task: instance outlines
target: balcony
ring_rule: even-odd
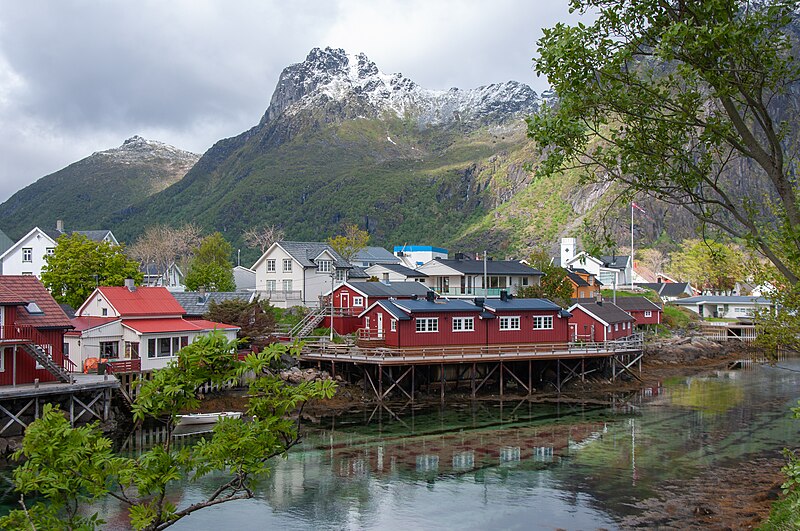
[[[446,289],[440,289],[434,286],[433,290],[441,296],[446,297],[499,297],[502,290],[505,290],[511,292],[513,288],[489,288],[485,289],[480,287],[467,288],[453,287]]]

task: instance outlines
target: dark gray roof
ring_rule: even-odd
[[[389,284],[381,282],[361,282],[349,285],[350,287],[359,291],[370,297],[410,297],[414,295],[421,297],[425,297],[430,288],[419,282],[412,281],[410,282],[397,282]]]
[[[63,303],[59,303],[59,305],[69,319],[71,319],[75,318],[75,311],[69,304]]]
[[[218,303],[228,300],[240,299],[249,302],[254,293],[245,291],[237,291],[235,292],[207,292],[201,295],[201,292],[173,292],[172,295],[184,309],[186,315],[193,316],[202,316],[207,312],[211,301]]]
[[[588,287],[589,283],[580,276],[574,272],[567,270],[567,275],[570,280],[578,287]]]
[[[347,274],[348,278],[362,278],[366,279],[370,278],[370,275],[366,273],[365,269],[361,267],[354,266],[349,270]]]
[[[577,303],[568,311],[572,312],[577,307],[581,308],[597,317],[606,323],[613,324],[635,320],[632,316],[616,305],[605,300],[602,304],[595,303]]]
[[[328,251],[334,259],[334,267],[348,269],[353,267],[333,249],[329,244],[321,242],[307,242],[281,241],[277,243],[305,268],[315,268],[316,266],[313,260],[325,251]]]
[[[687,294],[692,291],[688,283],[637,283],[636,285],[644,288],[651,289],[663,297],[678,297],[682,294]]]
[[[375,304],[381,307],[391,314],[396,319],[405,321],[411,319],[410,315],[394,305],[393,301],[387,300],[380,300]],[[366,312],[370,308],[367,308],[362,314]]]
[[[601,256],[601,260],[605,267],[613,268],[618,269],[624,269],[628,266],[629,256]]]
[[[524,311],[547,310],[552,311],[561,309],[560,306],[546,299],[532,298],[524,298],[516,299],[505,301],[498,299],[490,299],[485,301],[484,306],[487,309],[493,311]]]
[[[627,296],[623,297],[617,297],[616,301],[616,305],[626,311],[628,311],[661,310],[661,306],[646,298],[639,296]]]
[[[67,233],[71,235],[76,233],[81,234],[94,241],[100,242],[110,235],[114,241],[113,235],[110,230],[105,229],[103,230],[84,230],[68,231]]]
[[[482,308],[464,300],[449,300],[440,298],[435,302],[431,302],[423,299],[419,300],[400,300],[392,301],[394,305],[413,314],[414,313],[449,312],[469,312],[480,313]]]
[[[373,264],[396,264],[400,262],[399,258],[386,249],[381,247],[365,247],[357,252],[353,257],[353,262],[367,262]]]
[[[542,272],[517,261],[510,261],[488,260],[486,263],[486,270],[488,275],[507,275],[528,276],[543,275]],[[436,258],[435,260],[464,274],[483,274],[484,270],[484,262],[481,260],[473,260],[465,259],[461,260]]]
[[[400,264],[380,264],[380,266],[391,271],[405,276],[411,278],[424,278],[428,276],[424,273],[414,269],[409,268]]]
[[[1,229],[0,231],[0,256],[4,253],[10,248],[12,247],[15,242],[8,237]]]
[[[701,295],[675,300],[673,304],[683,305],[700,304],[748,304],[769,305],[772,303],[767,299],[762,297],[748,296],[719,296]]]

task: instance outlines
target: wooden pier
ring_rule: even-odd
[[[105,421],[109,420],[112,394],[113,390],[119,387],[119,381],[112,376],[80,374],[72,373],[71,382],[50,382],[14,385],[0,387],[0,437],[21,435],[29,424],[40,417],[44,403],[57,404],[69,417],[72,426],[96,420]]]
[[[629,339],[596,343],[590,342],[439,347],[419,348],[395,348],[343,345],[329,343],[307,344],[302,349],[300,360],[317,364],[319,368],[327,368],[329,363],[332,376],[338,374],[350,382],[363,376],[365,389],[373,392],[379,401],[386,400],[393,391],[413,401],[419,387],[439,387],[442,400],[448,387],[455,389],[468,383],[472,397],[487,385],[497,385],[501,398],[510,386],[523,389],[528,396],[534,392],[534,384],[543,381],[547,373],[556,391],[560,392],[564,384],[575,378],[583,380],[591,373],[608,374],[613,381],[624,372],[639,380],[643,344],[642,335],[637,335]]]

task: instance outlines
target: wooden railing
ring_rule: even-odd
[[[120,360],[110,360],[107,362],[107,366],[110,373],[141,372],[141,359],[122,359]]]
[[[41,346],[49,345],[52,349],[51,341],[39,332],[34,326],[14,324],[12,325],[3,325],[0,329],[0,343],[5,342],[9,343],[18,342],[26,342]],[[77,365],[64,355],[62,359],[61,367],[67,371],[74,372],[78,370]]]

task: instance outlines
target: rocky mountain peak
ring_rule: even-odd
[[[146,139],[138,135],[134,135],[124,141],[121,146],[107,150],[93,153],[92,157],[101,157],[122,163],[144,162],[150,160],[165,159],[188,166],[186,170],[199,159],[200,155],[183,150],[162,142]]]
[[[400,73],[385,74],[363,53],[353,55],[340,48],[313,48],[304,61],[284,68],[261,124],[270,122],[285,114],[289,114],[311,107],[324,107],[331,102],[336,102],[339,109],[349,105],[359,111],[350,115],[378,117],[389,111],[403,118],[416,118],[422,126],[468,121],[483,122],[501,122],[536,112],[540,100],[534,91],[524,84],[512,81],[465,90],[455,88],[445,91],[424,89]]]

